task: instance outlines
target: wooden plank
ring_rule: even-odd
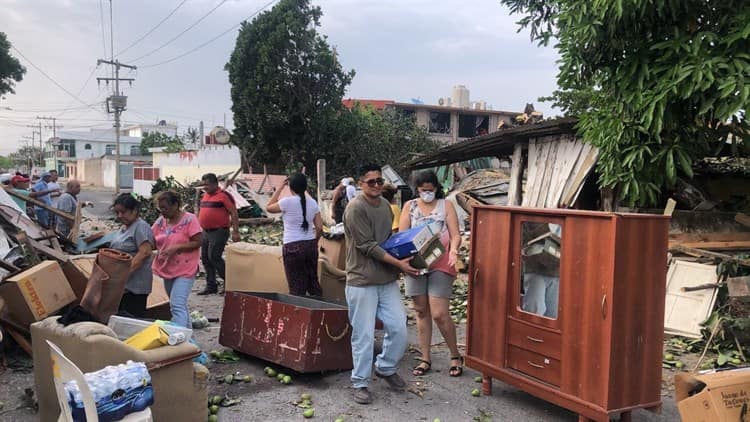
[[[14,191],[10,188],[5,188],[6,192],[11,196],[18,198],[47,210],[48,211],[56,215],[71,221],[75,221],[75,216],[71,214],[62,211],[54,207],[48,205],[42,202],[35,199],[18,193]]]
[[[750,216],[747,215],[742,213],[739,213],[735,215],[735,221],[742,225],[750,228]]]
[[[689,248],[696,248],[708,250],[741,250],[750,249],[750,241],[746,240],[739,240],[737,241],[715,241],[711,242],[707,241],[691,242],[683,242],[678,245]],[[672,247],[671,242],[669,247]]]
[[[663,215],[672,216],[676,205],[676,201],[674,199],[670,198],[669,198],[666,205],[664,210]]]
[[[63,262],[67,262],[70,258],[69,255],[42,244],[26,236],[26,241],[32,251],[34,249],[34,253],[38,259],[37,251],[42,253],[50,257],[58,260]]]
[[[524,157],[523,156],[523,145],[519,143],[514,146],[514,151],[511,160],[512,162],[508,195],[508,205],[513,206],[517,206],[521,204],[522,185]]]
[[[536,208],[546,208],[546,203],[545,203],[547,194],[554,169],[554,165],[556,160],[559,143],[550,140],[545,143],[546,154],[544,156],[544,163],[543,161],[544,170],[536,199]]]
[[[326,189],[326,159],[317,159],[317,169],[316,173],[317,179],[317,186],[316,199],[319,203],[322,201],[322,194]]]
[[[583,147],[583,143],[578,141],[571,135],[566,135],[563,142],[566,147],[561,161],[562,163],[559,174],[555,176],[555,182],[554,189],[551,188],[548,198],[548,206],[552,208],[558,207],[568,181],[579,159]]]
[[[569,207],[574,203],[580,193],[584,182],[596,163],[599,151],[595,148],[591,147],[582,162],[580,168],[574,171],[575,175],[563,196],[560,207]]]
[[[679,244],[690,242],[699,242],[703,241],[708,242],[718,242],[741,241],[750,241],[750,232],[708,232],[704,233],[676,233],[668,235],[670,243]]]
[[[17,329],[16,327],[6,323],[5,321],[0,321],[0,323],[6,331],[16,342],[29,356],[33,356],[32,347],[31,343],[26,337],[23,332]]]
[[[750,276],[745,276],[743,277],[735,277],[729,278],[725,281],[728,287],[729,297],[735,297],[750,298]]]
[[[750,267],[750,259],[745,259],[736,257],[729,255],[716,252],[709,251],[702,249],[688,247],[680,245],[676,245],[669,250],[683,253],[689,255],[699,257],[707,257],[716,258],[724,260],[736,262],[741,265],[748,267]]]
[[[529,206],[533,192],[532,191],[537,179],[537,168],[536,168],[538,152],[537,141],[536,139],[529,139],[526,172],[526,187],[523,195],[522,196],[522,206]]]

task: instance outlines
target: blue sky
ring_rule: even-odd
[[[548,95],[555,89],[557,53],[551,48],[540,48],[529,41],[527,30],[517,34],[516,19],[496,0],[379,0],[316,0],[324,14],[319,30],[336,49],[343,67],[357,71],[346,97],[408,101],[414,97],[434,105],[440,97],[450,96],[453,85],[464,84],[471,90],[471,100],[484,100],[496,110],[521,110],[528,101],[549,116],[556,113],[546,104],[537,103],[537,97]],[[227,0],[185,34],[164,46],[223,0],[186,0],[175,13],[147,37],[122,54],[117,54],[141,37],[177,7],[183,0],[113,0],[114,50],[119,61],[140,66],[136,71],[123,71],[121,77],[135,77],[133,85],[122,88],[129,97],[129,109],[122,115],[126,123],[152,123],[162,119],[177,123],[181,132],[203,120],[207,130],[224,122],[232,129],[230,88],[224,66],[233,48],[237,33],[235,29],[198,51],[166,64],[151,66],[176,57],[208,41],[254,13],[270,0]],[[0,155],[15,151],[22,136],[30,136],[37,116],[57,117],[64,130],[84,130],[111,127],[111,119],[100,105],[112,89],[103,84],[97,87],[96,77],[108,77],[109,66],[96,66],[97,59],[111,57],[109,0],[0,0],[0,29],[27,58],[78,99],[56,86],[23,58],[18,57],[28,69],[23,81],[16,86],[16,94],[0,99]],[[43,129],[45,140],[52,130]]]

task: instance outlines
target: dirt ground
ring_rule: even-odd
[[[315,413],[314,420],[332,421],[341,416],[346,421],[433,421],[436,417],[443,421],[576,421],[576,415],[495,380],[492,396],[472,397],[471,391],[482,386],[474,382],[477,372],[467,367],[462,377],[455,378],[448,376],[449,352],[435,328],[433,343],[433,370],[421,378],[412,376],[410,369],[415,363],[416,352],[408,352],[403,361],[399,372],[414,390],[422,391],[423,398],[409,392],[394,392],[387,389],[383,381],[374,377],[371,387],[376,402],[365,407],[352,402],[348,372],[302,375],[270,365],[294,377],[291,385],[284,385],[263,375],[263,369],[270,363],[250,356],[242,355],[239,362],[229,364],[209,363],[211,378],[209,385],[209,396],[228,394],[241,400],[241,404],[218,410],[219,421],[302,421],[302,410],[293,403],[303,393],[311,394]],[[38,417],[22,398],[26,388],[34,388],[33,371],[30,358],[13,345],[5,345],[5,353],[8,366],[0,376],[0,402],[4,403],[0,415],[0,421],[35,421]],[[634,412],[633,421],[675,421],[679,419],[673,398],[672,370],[663,370],[662,394],[664,403],[661,415],[640,411]],[[203,287],[203,280],[197,280],[190,299],[191,309],[201,311],[207,318],[221,318],[223,295],[199,296],[195,294]],[[220,323],[212,323],[207,329],[194,330],[194,336],[205,352],[224,349],[219,343]],[[252,382],[227,385],[217,381],[225,376],[236,373],[253,376]],[[416,328],[410,320],[409,330],[410,342],[416,345]],[[459,343],[465,338],[465,324],[459,325]]]

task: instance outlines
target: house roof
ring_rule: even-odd
[[[382,110],[388,105],[396,104],[394,100],[386,100],[364,99],[350,99],[352,98],[342,100],[343,105],[348,109],[352,109],[358,105],[366,107],[370,106],[376,110]]]
[[[116,141],[115,133],[113,129],[99,130],[92,129],[90,132],[76,131],[59,131],[57,134],[61,140],[75,140],[89,142],[96,142],[112,144]],[[140,144],[142,138],[120,135],[120,143],[136,144]]]
[[[523,113],[522,111],[510,111],[494,110],[478,109],[436,105],[420,104],[395,102],[391,104],[391,105],[397,108],[404,109],[412,109],[416,110],[419,109],[450,113],[451,112],[457,112],[465,114],[494,115],[499,115],[516,116]]]
[[[417,158],[405,164],[406,168],[413,169],[430,168],[483,157],[500,156],[508,156],[512,155],[514,147],[517,143],[527,143],[529,139],[542,136],[574,132],[577,118],[560,118],[533,124],[519,126],[472,138],[443,147],[433,153]]]

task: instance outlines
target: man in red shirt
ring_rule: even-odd
[[[217,274],[225,281],[225,262],[223,258],[223,253],[228,240],[230,223],[232,228],[232,238],[234,242],[240,241],[238,213],[233,199],[230,194],[219,188],[217,176],[212,173],[207,173],[202,178],[204,193],[200,202],[200,207],[198,211],[200,224],[203,230],[201,250],[201,257],[206,273],[206,288],[197,294],[202,295],[218,293]]]

